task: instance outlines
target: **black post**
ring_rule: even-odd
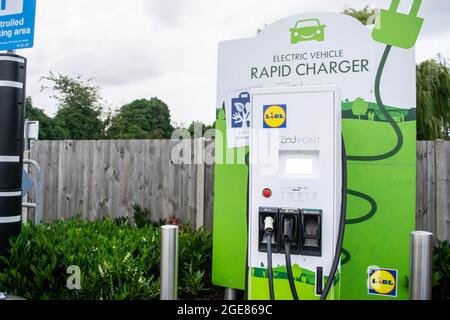
[[[19,234],[21,230],[22,194],[22,175],[24,144],[24,129],[25,107],[26,95],[25,97],[26,67],[27,62],[25,58],[14,54],[0,54],[0,256],[6,256],[10,248],[9,239]]]

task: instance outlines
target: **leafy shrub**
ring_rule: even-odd
[[[129,224],[124,218],[114,221],[108,219],[92,222],[83,221],[79,218],[74,218],[67,221],[57,221],[51,224],[43,224],[38,226],[26,225],[17,239],[12,242],[11,254],[9,258],[0,258],[6,268],[0,275],[0,290],[30,299],[85,300],[159,299],[160,228],[151,225],[146,225],[140,228]],[[211,256],[212,246],[211,235],[208,231],[191,232],[189,228],[181,228],[179,238],[179,297],[183,299],[217,297],[217,290],[213,288],[210,281],[211,275]],[[81,267],[81,290],[70,290],[65,286],[68,278],[67,268],[72,265]]]
[[[140,205],[136,204],[132,206],[133,212],[133,218],[134,222],[138,228],[142,228],[149,224],[150,224],[149,218],[150,212],[148,208],[143,209]]]
[[[433,299],[440,300],[446,300],[450,299],[450,248],[448,240],[443,242],[438,242],[438,244],[434,251],[433,260]]]
[[[146,226],[151,225],[156,228],[158,228],[166,224],[166,223],[167,222],[162,219],[159,220],[159,222],[152,222],[150,219],[150,210],[146,208],[142,208],[142,206],[138,204],[134,204],[133,206],[132,204],[133,214],[133,221],[135,225],[139,228],[142,228]],[[119,218],[114,221],[120,221],[120,223],[129,223],[127,216],[122,218]],[[173,221],[171,217],[167,223],[170,224],[181,225],[181,223],[173,223]]]

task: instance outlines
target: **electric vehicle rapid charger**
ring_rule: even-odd
[[[261,298],[261,292],[268,292],[269,299],[301,299],[306,297],[327,298],[338,298],[334,289],[336,274],[339,264],[345,218],[345,192],[346,188],[345,169],[345,156],[341,131],[341,107],[339,93],[336,86],[326,86],[253,89],[250,93],[252,106],[252,121],[253,127],[250,143],[249,220],[249,291],[248,295],[249,299]],[[262,278],[254,276],[262,270],[266,273]]]
[[[409,295],[405,281],[409,274],[409,238],[404,236],[414,230],[415,223],[416,119],[414,50],[400,50],[414,45],[423,22],[418,12],[422,0],[414,0],[410,12],[403,12],[399,8],[400,0],[393,0],[389,10],[382,10],[372,30],[349,16],[332,13],[303,13],[278,20],[255,37],[221,42],[219,46],[217,113],[216,129],[219,137],[225,137],[224,144],[216,143],[213,262],[212,278],[215,285],[233,289],[245,290],[247,298],[259,300],[269,298],[268,281],[272,283],[276,299],[292,299],[285,254],[286,248],[280,241],[280,228],[292,230],[290,215],[316,214],[297,221],[308,225],[326,223],[327,213],[316,204],[281,202],[278,188],[263,191],[271,200],[260,199],[263,186],[253,187],[249,195],[249,166],[241,160],[249,147],[249,133],[253,123],[245,123],[251,107],[250,99],[240,99],[252,88],[261,88],[332,84],[339,85],[344,132],[349,151],[346,157],[349,163],[349,190],[342,185],[342,198],[346,200],[345,191],[349,198],[345,245],[342,249],[342,270],[336,254],[330,271],[312,264],[317,247],[317,239],[307,239],[304,246],[299,249],[294,237],[289,246],[294,283],[301,299],[316,299],[316,292],[312,287],[322,288],[326,295],[329,274],[336,268],[340,271],[333,282],[334,298],[347,299],[408,299]],[[278,108],[269,108],[274,112],[265,125],[262,111],[254,117],[255,124],[268,130],[288,131],[292,129],[292,105],[282,100],[271,99],[267,104],[278,104]],[[316,18],[325,26],[324,42],[308,41],[292,44],[291,29],[297,22]],[[311,143],[305,150],[317,150],[307,133],[299,138],[286,135],[285,143]],[[327,66],[345,64],[349,61],[360,61],[347,70],[339,69],[329,72]],[[294,210],[284,220],[287,224],[280,224],[281,209]],[[340,222],[334,227],[340,231],[333,235],[338,249],[341,235]],[[303,258],[298,253],[300,249],[310,255],[306,258],[312,265],[301,264]],[[322,66],[309,73],[301,71],[309,65]],[[257,210],[265,214],[272,214],[266,225]],[[268,272],[268,257],[273,256],[273,272]],[[392,283],[387,287],[377,285],[381,279]],[[338,51],[339,55],[325,56],[320,53]],[[314,234],[310,226],[305,232],[309,236]],[[302,236],[302,228],[296,228],[298,238]],[[253,210],[249,212],[251,194]],[[315,126],[323,126],[319,119]],[[270,236],[264,232],[266,228],[270,230]],[[321,239],[323,253],[325,239]],[[344,186],[346,175],[341,175]],[[286,112],[286,129],[284,122],[284,112]],[[321,236],[326,232],[322,225]],[[302,208],[315,210],[304,212]],[[250,238],[249,229],[254,230]],[[269,236],[271,245],[267,248]]]

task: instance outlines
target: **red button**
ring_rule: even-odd
[[[268,188],[267,188],[263,190],[263,193],[262,193],[265,198],[270,198],[272,195],[272,190]]]

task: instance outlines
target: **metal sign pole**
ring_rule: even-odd
[[[7,255],[9,248],[9,242],[10,238],[19,234],[21,229],[22,213],[22,174],[24,143],[24,129],[26,66],[27,62],[25,58],[14,54],[0,54],[0,255]]]

